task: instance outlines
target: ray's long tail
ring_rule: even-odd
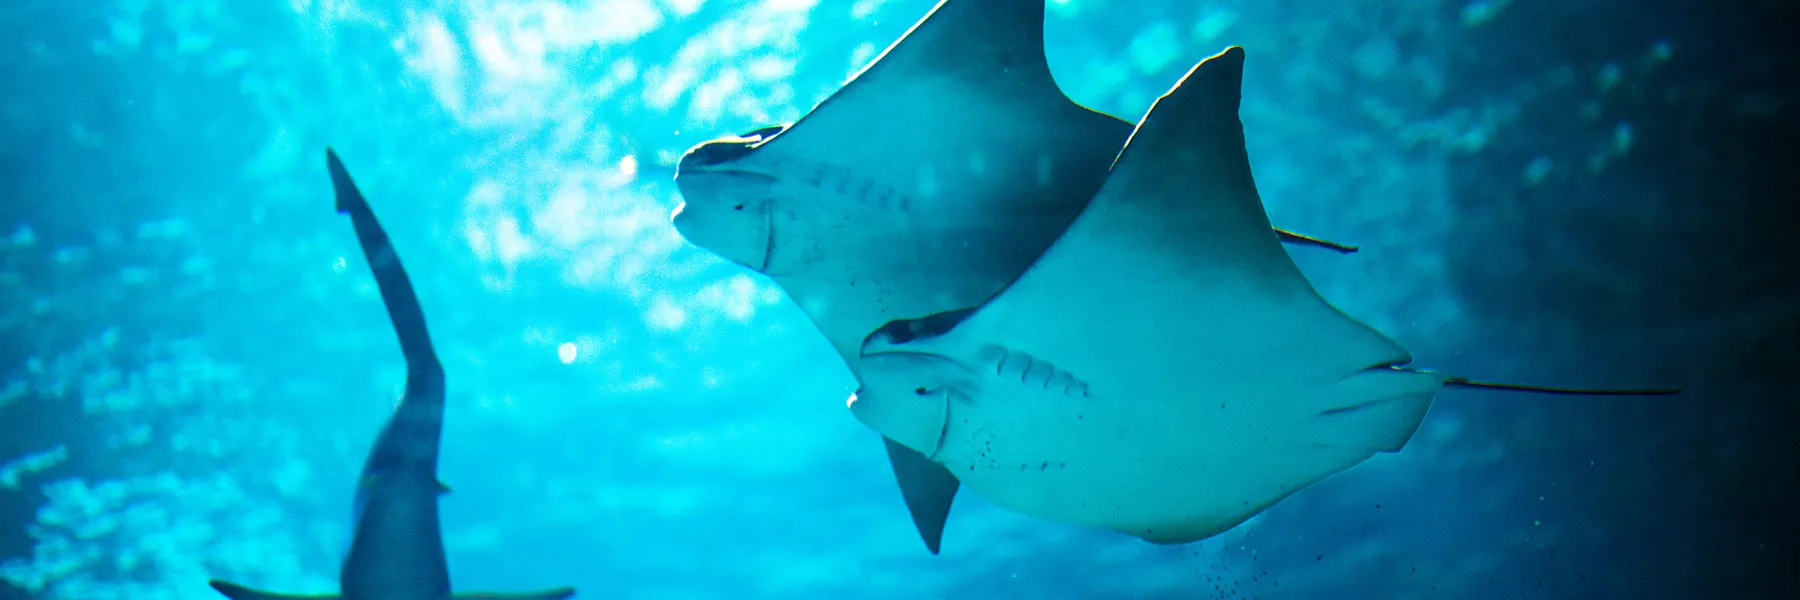
[[[1465,377],[1452,376],[1445,379],[1444,385],[1448,387],[1456,387],[1547,394],[1597,396],[1621,396],[1670,395],[1680,393],[1682,388],[1582,388],[1528,385],[1512,383],[1471,380]]]
[[[1442,374],[1432,370],[1414,368],[1397,365],[1389,365],[1385,367],[1397,371],[1427,374],[1441,377],[1444,387],[1449,387],[1543,394],[1588,396],[1640,396],[1671,395],[1681,393],[1683,389],[1679,387],[1661,388],[1593,388],[1529,385],[1516,383],[1475,380],[1466,377]]]

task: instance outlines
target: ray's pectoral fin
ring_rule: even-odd
[[[933,459],[949,460],[987,452],[1040,453],[1053,449],[1085,464],[1057,476],[1007,473],[1012,469],[957,471],[963,485],[998,505],[1043,517],[1106,527],[1159,543],[1193,542],[1226,530],[1314,482],[1406,444],[1443,385],[1521,389],[1396,368],[1412,359],[1401,345],[1338,310],[1317,293],[1273,233],[1253,179],[1238,113],[1244,56],[1236,46],[1200,62],[1147,112],[1091,203],[1050,248],[1004,290],[971,312],[883,325],[860,348],[865,400],[849,407],[861,423]],[[1094,401],[1062,402],[1044,391],[1061,385],[1067,390],[1091,389]],[[993,424],[1002,418],[1017,427],[984,427],[978,448],[962,423]],[[1048,399],[1038,407],[1007,401],[1021,398]],[[1092,411],[1066,418],[1069,405]]]
[[[336,594],[283,594],[258,590],[221,580],[213,579],[208,582],[209,586],[228,598],[235,600],[336,600],[341,597]]]
[[[884,436],[883,440],[904,499],[916,528],[929,551],[934,555],[939,553],[941,539],[955,495],[961,482],[946,468],[918,452]]]
[[[571,587],[563,587],[547,590],[528,592],[471,592],[457,593],[450,596],[454,600],[560,600],[568,598],[575,594],[575,589]]]

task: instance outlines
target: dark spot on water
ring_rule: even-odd
[[[1318,561],[1322,561],[1323,557],[1323,555],[1321,554],[1316,556],[1315,560]]]
[[[915,388],[915,394],[920,395],[928,395],[928,389],[922,386]]]
[[[734,205],[733,210],[738,211],[740,211],[744,209],[744,204],[741,203]]]
[[[1046,470],[1048,465],[1047,460],[1040,465],[1040,471]]]

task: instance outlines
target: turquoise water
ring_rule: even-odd
[[[937,557],[918,543],[877,437],[842,408],[856,381],[774,283],[686,244],[670,225],[673,163],[696,142],[799,118],[931,8],[926,0],[469,0],[97,1],[0,5],[6,97],[0,100],[0,309],[0,599],[214,598],[209,576],[295,593],[334,590],[358,467],[399,391],[405,368],[351,229],[333,210],[322,155],[328,143],[343,155],[390,232],[417,286],[451,385],[442,459],[444,537],[457,590],[577,587],[581,598],[1564,598],[1750,597],[1794,551],[1790,443],[1772,437],[1793,419],[1791,262],[1737,262],[1741,280],[1704,260],[1764,255],[1782,220],[1750,217],[1748,196],[1698,182],[1718,165],[1680,152],[1707,102],[1738,107],[1733,127],[1754,131],[1792,109],[1691,91],[1748,37],[1714,38],[1684,12],[1586,1],[1551,7],[1506,1],[1051,2],[1046,32],[1052,71],[1072,99],[1133,121],[1194,62],[1232,44],[1249,49],[1242,114],[1258,185],[1274,223],[1362,246],[1352,257],[1296,249],[1294,257],[1325,298],[1409,347],[1422,365],[1486,377],[1598,385],[1686,384],[1686,398],[1574,400],[1446,391],[1407,447],[1325,480],[1228,533],[1176,547],[1007,512],[964,490]],[[1738,212],[1697,213],[1696,195]]]

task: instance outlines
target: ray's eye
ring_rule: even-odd
[[[733,210],[738,211],[740,211],[744,209],[744,204],[741,203],[734,205]]]
[[[923,386],[915,388],[915,394],[923,396],[928,394],[929,392],[926,387]]]

